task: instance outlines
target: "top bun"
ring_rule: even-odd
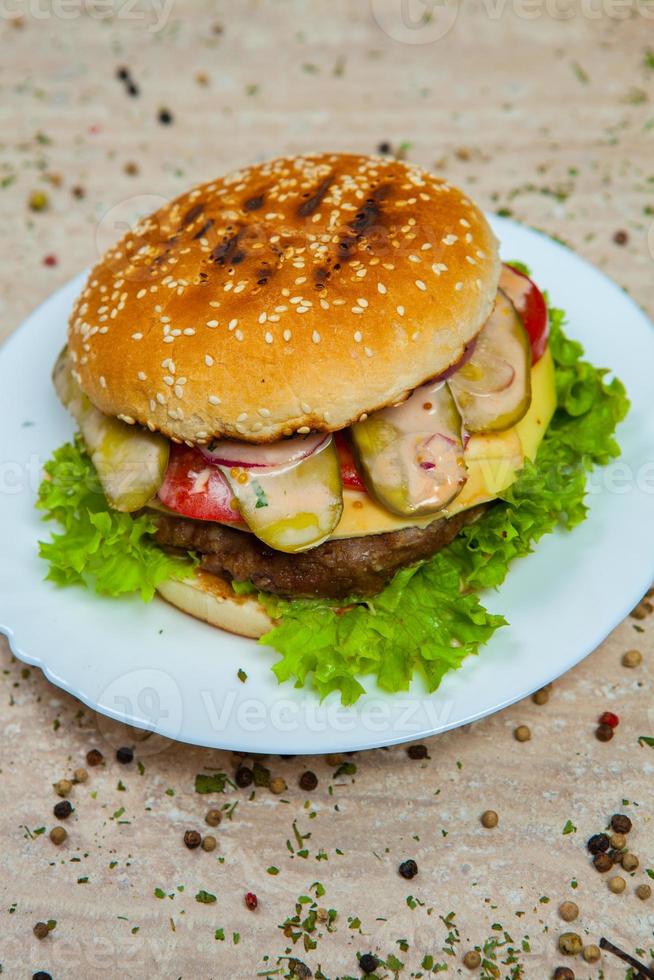
[[[482,213],[459,189],[419,168],[393,159],[334,153],[274,159],[196,187],[142,221],[100,260],[71,313],[68,343],[75,376],[92,402],[103,412],[190,443],[203,443],[218,435],[262,444],[296,432],[338,430],[374,410],[402,400],[408,392],[455,364],[487,318],[495,300],[500,268],[496,239]]]

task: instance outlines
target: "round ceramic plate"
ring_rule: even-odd
[[[270,669],[277,656],[273,650],[211,628],[180,613],[158,598],[146,606],[138,599],[102,599],[80,588],[59,589],[43,579],[46,569],[37,554],[37,540],[50,534],[33,507],[42,464],[74,432],[74,423],[58,403],[49,381],[53,362],[64,341],[69,309],[84,280],[78,276],[35,311],[0,351],[0,388],[4,397],[0,439],[0,626],[17,658],[40,667],[50,680],[105,715],[169,737],[208,746],[267,753],[315,753],[362,749],[428,736],[476,720],[524,697],[560,675],[590,653],[639,600],[654,576],[654,414],[651,407],[651,367],[654,362],[654,330],[644,315],[617,286],[565,248],[544,236],[506,220],[492,219],[505,258],[526,261],[554,304],[567,310],[569,335],[582,341],[593,363],[610,366],[626,385],[633,407],[618,433],[622,459],[589,477],[589,518],[571,533],[559,532],[542,539],[533,554],[514,565],[501,589],[484,597],[484,604],[510,621],[476,657],[468,658],[461,670],[448,674],[436,694],[429,695],[417,679],[408,693],[389,696],[364,679],[369,692],[353,707],[343,708],[335,694],[320,703],[314,692],[278,684]],[[248,675],[244,683],[237,678],[239,668]]]

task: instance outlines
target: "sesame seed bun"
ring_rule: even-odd
[[[237,595],[228,582],[209,572],[198,570],[193,578],[182,580],[169,579],[161,583],[157,588],[158,593],[171,604],[190,615],[211,625],[245,637],[259,638],[271,629],[274,623],[257,599],[249,595]]]
[[[93,271],[70,319],[69,344],[74,373],[89,398],[103,412],[194,444],[222,435],[252,442],[270,442],[295,432],[338,430],[374,410],[401,400],[407,393],[456,362],[489,315],[496,296],[500,267],[496,240],[482,213],[459,189],[417,167],[396,160],[348,154],[314,154],[260,163],[193,189],[151,215],[107,253]]]

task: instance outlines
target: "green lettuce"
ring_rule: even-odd
[[[594,465],[607,463],[620,452],[612,433],[630,406],[622,383],[616,379],[605,381],[606,372],[582,360],[583,348],[563,333],[564,314],[559,310],[550,311],[550,346],[556,369],[557,409],[534,462],[527,462],[516,481],[478,521],[463,529],[452,544],[428,561],[399,572],[381,594],[367,600],[353,600],[344,611],[328,601],[283,601],[263,593],[259,598],[279,623],[260,641],[282,654],[273,669],[279,681],[294,680],[296,686],[311,684],[322,697],[337,689],[344,704],[353,704],[365,690],[356,676],[373,675],[381,689],[392,692],[406,690],[415,672],[422,675],[430,692],[436,689],[447,671],[458,668],[465,657],[476,652],[506,620],[487,612],[474,590],[498,586],[504,579],[513,559],[528,554],[541,536],[560,526],[571,529],[585,518],[586,473]]]
[[[262,592],[258,597],[278,624],[259,641],[282,655],[272,668],[279,681],[293,681],[297,687],[311,685],[321,697],[338,690],[343,704],[353,704],[365,690],[358,678],[370,675],[384,691],[404,691],[418,672],[431,692],[438,687],[444,675],[481,647],[506,620],[485,610],[476,590],[500,585],[513,559],[528,554],[541,536],[560,526],[570,529],[585,518],[586,472],[620,454],[613,433],[629,406],[623,385],[582,359],[582,346],[564,336],[562,311],[550,312],[550,345],[556,368],[557,409],[534,462],[527,462],[516,481],[477,522],[463,529],[452,544],[428,561],[400,570],[382,593],[365,600],[355,597],[338,603],[325,600],[284,600]],[[110,510],[80,437],[60,448],[46,466],[37,506],[63,526],[63,532],[40,544],[40,555],[50,563],[49,579],[61,585],[83,584],[106,596],[139,591],[144,600],[151,599],[158,584],[171,577],[180,578],[191,575],[198,561],[168,556],[152,542],[156,522],[151,515],[133,516]],[[250,584],[235,585],[239,592],[255,592]]]
[[[39,553],[50,565],[47,578],[59,585],[85,584],[103,595],[115,596],[125,593],[138,592],[146,602],[153,597],[157,586],[167,579],[185,577],[192,574],[197,563],[190,555],[188,559],[169,556],[154,544],[151,536],[156,529],[156,523],[150,514],[136,517],[110,509],[91,460],[79,435],[72,444],[68,443],[59,448],[44,468],[46,475],[39,488],[37,507],[45,512],[44,520],[52,519],[63,525],[63,533],[53,534],[50,541],[39,543]]]

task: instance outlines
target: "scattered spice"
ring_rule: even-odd
[[[75,783],[85,783],[88,779],[88,773],[86,769],[82,768],[77,768],[73,773]]]
[[[245,905],[249,910],[253,911],[257,908],[258,904],[258,900],[256,894],[251,892],[247,892],[244,897]]]
[[[531,731],[529,727],[525,725],[519,725],[514,731],[514,736],[517,741],[521,742],[525,742],[531,740],[532,735]]]
[[[85,197],[86,193],[85,189],[80,185],[74,185],[71,189],[71,194],[77,199],[82,199]]]
[[[67,797],[71,791],[73,787],[72,781],[65,779],[61,779],[52,785],[57,795],[63,798]]]
[[[481,964],[481,956],[479,952],[475,950],[471,950],[466,953],[463,958],[463,964],[469,969],[477,969]]]
[[[622,662],[623,666],[633,669],[641,665],[642,663],[642,654],[637,649],[633,649],[626,652],[625,653],[622,658]]]
[[[277,776],[270,780],[269,788],[272,793],[276,795],[280,795],[282,793],[287,789],[287,785],[285,781],[282,776]]]
[[[613,849],[621,850],[625,848],[627,844],[627,839],[625,835],[621,833],[614,833],[610,838],[610,844]]]
[[[309,792],[315,790],[318,784],[318,779],[315,773],[309,770],[307,770],[300,776],[299,783],[300,788]]]
[[[42,940],[46,938],[49,934],[50,930],[45,922],[40,921],[35,924],[33,928],[33,932],[37,939]]]
[[[209,826],[214,827],[218,826],[221,822],[222,818],[222,815],[220,811],[216,809],[210,809],[205,816],[205,821]]]
[[[583,958],[587,963],[595,963],[599,961],[601,957],[601,952],[598,946],[592,944],[584,947],[582,952]]]
[[[184,834],[183,840],[185,845],[189,849],[195,849],[201,845],[202,838],[199,832],[194,830],[187,830]]]
[[[134,757],[134,750],[130,747],[122,747],[116,750],[116,758],[118,762],[125,765],[129,764],[133,761]]]
[[[594,858],[593,862],[594,866],[599,873],[604,873],[612,869],[614,864],[612,857],[607,853],[597,853]]]
[[[583,942],[581,938],[578,934],[571,932],[565,932],[559,938],[559,948],[560,952],[566,955],[578,955],[582,950],[583,946]]]
[[[488,829],[492,829],[498,825],[499,819],[498,815],[495,811],[491,810],[487,810],[482,814],[481,818],[481,822],[484,827]]]
[[[554,975],[553,973],[554,980],[575,980],[575,974],[571,969],[567,967],[560,966],[555,969]]]
[[[413,879],[418,873],[418,866],[414,859],[408,859],[400,864],[398,870],[400,875],[407,880]]]
[[[35,212],[41,212],[47,209],[49,205],[49,199],[47,194],[42,190],[35,190],[30,193],[28,200],[28,204],[30,209]]]
[[[102,753],[97,749],[92,749],[87,753],[86,758],[87,764],[92,767],[98,766],[104,763],[104,757]]]
[[[160,124],[164,125],[168,125],[172,124],[173,120],[173,116],[169,109],[165,108],[161,108],[158,113],[157,118]]]
[[[595,732],[596,737],[599,741],[604,742],[608,742],[613,738],[614,734],[614,729],[610,726],[606,724],[599,724]]]
[[[202,840],[202,849],[206,852],[212,852],[216,849],[217,841],[215,837],[211,835],[206,835]]]
[[[559,915],[564,921],[569,922],[576,920],[579,915],[579,909],[575,902],[569,901],[564,901],[559,907]]]
[[[366,953],[359,957],[359,966],[361,971],[365,974],[370,974],[374,973],[378,965],[378,960],[372,953]]]
[[[58,819],[67,819],[73,811],[73,808],[71,804],[68,800],[62,800],[53,807],[54,816]]]
[[[635,890],[637,897],[643,901],[647,900],[651,897],[652,893],[652,888],[647,884],[639,884]]]
[[[422,744],[416,744],[408,747],[407,752],[408,757],[413,760],[423,760],[428,758],[428,750],[426,745]]]
[[[551,688],[547,686],[535,692],[532,696],[532,700],[535,704],[540,705],[544,705],[549,701]]]
[[[627,853],[622,856],[622,865],[623,869],[627,872],[631,872],[636,870],[639,866],[639,860],[637,856],[631,853]]]
[[[626,885],[625,879],[617,875],[612,877],[608,881],[608,886],[611,892],[617,894],[621,894],[625,891]]]
[[[603,833],[591,836],[587,843],[587,848],[590,853],[594,855],[599,853],[608,851],[610,844],[610,840],[607,834]]]
[[[252,784],[254,776],[252,771],[249,767],[241,766],[236,771],[234,778],[237,786],[241,788],[245,788]]]
[[[630,832],[633,825],[631,820],[627,815],[621,814],[614,814],[611,819],[610,824],[612,829],[616,832],[622,834],[626,834]]]
[[[135,162],[131,161],[127,161],[124,165],[123,169],[125,174],[129,176],[134,176],[138,175],[139,171],[139,167]]]
[[[56,826],[51,829],[49,835],[50,839],[54,844],[58,846],[62,844],[66,839],[68,835],[66,829],[60,826]]]
[[[623,246],[627,244],[629,239],[628,233],[623,230],[619,230],[614,233],[613,238],[614,243],[618,245]]]
[[[57,256],[52,253],[49,253],[44,256],[43,261],[43,265],[49,267],[53,267],[57,265],[58,261]]]
[[[614,713],[609,711],[605,711],[600,717],[599,721],[601,725],[607,725],[612,728],[616,728],[619,724],[620,719],[618,715]]]

